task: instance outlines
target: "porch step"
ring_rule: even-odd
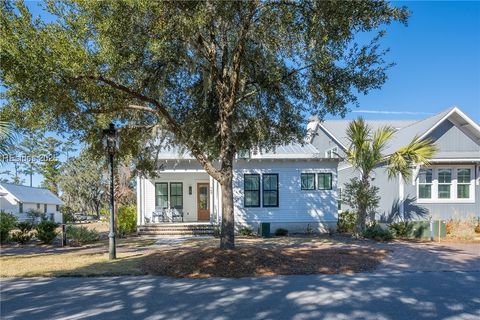
[[[193,224],[190,223],[186,224],[151,224],[139,226],[137,229],[139,235],[163,235],[167,236],[176,235],[201,235],[203,236],[214,235],[214,225],[210,224]]]

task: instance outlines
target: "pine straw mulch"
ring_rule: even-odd
[[[388,250],[363,248],[323,248],[325,249],[284,247],[270,248],[248,247],[237,248],[233,250],[223,250],[211,247],[202,248],[178,248],[159,251],[145,257],[141,264],[143,271],[149,274],[182,278],[195,278],[224,277],[233,278],[263,276],[313,274],[326,274],[353,273],[371,271],[386,257]]]

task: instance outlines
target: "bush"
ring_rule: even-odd
[[[71,207],[65,206],[61,206],[60,209],[61,214],[62,212],[63,221],[62,219],[63,223],[70,223],[75,221],[74,212],[74,211]]]
[[[52,242],[58,235],[59,234],[56,229],[58,228],[58,224],[52,221],[50,221],[46,220],[39,223],[35,228],[37,232],[36,236],[37,238],[38,239],[44,243],[48,244]]]
[[[475,226],[474,231],[475,233],[480,234],[480,223],[479,223]]]
[[[393,239],[393,236],[391,232],[387,229],[383,229],[379,224],[375,223],[374,223],[369,226],[366,229],[363,233],[363,237],[373,239],[377,241],[389,241]]]
[[[0,210],[0,243],[2,243],[7,242],[10,238],[10,233],[15,227],[17,221],[17,217],[10,213],[7,213],[2,210],[1,212]]]
[[[108,207],[105,207],[100,209],[100,220],[105,222],[108,221],[109,221],[110,213],[110,211]]]
[[[67,238],[70,240],[70,244],[74,246],[79,246],[97,241],[99,238],[99,233],[94,229],[89,229],[84,226],[75,227],[77,226],[68,225],[66,229]]]
[[[16,224],[16,228],[20,230],[18,231],[13,233],[12,236],[12,240],[21,244],[24,244],[28,242],[32,239],[33,235],[31,232],[34,227],[34,226],[31,222],[27,221],[23,221]]]
[[[344,211],[340,213],[339,214],[337,224],[337,231],[340,232],[354,232],[355,228],[356,220],[356,215],[354,212],[350,211]]]
[[[275,230],[275,236],[287,236],[288,234],[288,230],[283,228],[279,228]]]
[[[117,235],[120,237],[124,237],[129,234],[136,232],[136,208],[133,204],[129,206],[123,206],[118,209]]]
[[[450,219],[446,224],[446,232],[449,237],[457,239],[466,240],[473,240],[475,237],[476,228],[478,224],[478,219],[471,217],[459,219]]]
[[[247,227],[243,227],[239,229],[238,233],[243,236],[252,236],[253,234],[253,230],[251,228]]]
[[[39,210],[31,209],[29,209],[26,213],[28,217],[32,224],[38,224],[38,223],[43,221],[46,220],[46,214],[43,212]]]
[[[388,227],[393,236],[398,237],[407,237],[411,236],[413,231],[414,225],[413,223],[406,221],[402,221],[400,222],[393,223],[388,226]]]

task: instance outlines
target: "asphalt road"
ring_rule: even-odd
[[[16,278],[0,280],[1,288],[1,319],[149,319],[476,319],[480,319],[480,272],[399,272],[395,273],[371,273],[351,275],[323,275],[230,279],[176,279],[157,277],[52,278]]]

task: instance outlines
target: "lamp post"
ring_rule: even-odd
[[[110,218],[109,241],[109,259],[111,260],[116,259],[115,227],[114,214],[114,154],[118,150],[119,146],[119,136],[117,131],[113,123],[110,123],[109,128],[103,130],[103,144],[109,156],[110,168]]]

